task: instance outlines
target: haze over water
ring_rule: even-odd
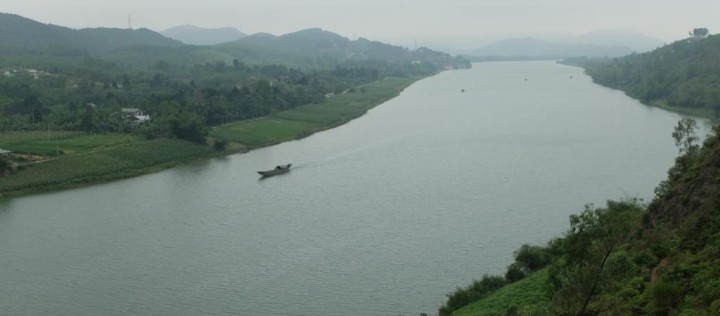
[[[445,301],[445,294],[487,273],[502,274],[512,259],[512,251],[525,243],[542,244],[567,229],[567,215],[580,212],[585,204],[626,197],[649,198],[678,153],[670,134],[681,116],[642,105],[621,93],[595,85],[580,69],[544,62],[475,63],[474,69],[451,71],[418,82],[397,97],[349,124],[301,140],[229,157],[184,166],[156,174],[86,188],[0,201],[0,308],[9,315],[65,314],[70,315],[231,315],[386,315],[432,313]],[[260,180],[255,172],[291,161],[294,169],[286,175]]]

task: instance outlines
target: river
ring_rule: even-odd
[[[0,315],[363,315],[434,314],[449,292],[487,273],[501,275],[512,260],[512,252],[524,243],[542,244],[568,229],[568,215],[580,212],[586,203],[603,204],[605,200],[629,197],[649,198],[678,153],[670,134],[681,116],[643,105],[621,93],[594,84],[580,69],[547,62],[476,63],[472,69],[444,72],[411,85],[402,94],[346,125],[300,140],[222,158],[190,164],[154,174],[89,187],[0,201]],[[293,162],[291,173],[261,180],[255,171]],[[703,136],[709,131],[708,123],[701,123]]]

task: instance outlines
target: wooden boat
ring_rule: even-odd
[[[264,177],[272,176],[285,173],[289,171],[292,164],[288,164],[284,165],[279,165],[274,168],[275,169],[264,171],[258,171],[258,173]]]

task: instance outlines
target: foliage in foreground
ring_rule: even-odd
[[[470,304],[452,315],[708,315],[718,315],[720,311],[720,219],[720,128],[715,128],[715,134],[707,140],[702,148],[696,147],[692,124],[683,119],[678,125],[674,134],[681,154],[668,173],[668,179],[658,187],[655,199],[647,205],[636,199],[609,201],[606,207],[587,206],[582,213],[570,217],[570,228],[564,236],[550,241],[535,258],[549,256],[551,263],[546,270],[524,275],[520,263],[534,262],[517,258],[521,250],[531,254],[531,246],[523,246],[516,254],[516,262],[507,269],[506,281],[516,278],[521,280]],[[548,275],[542,286],[546,291],[542,297],[531,291],[524,295],[498,297],[504,291],[508,291],[539,274]],[[441,311],[441,316],[450,304],[450,299]],[[490,306],[507,306],[502,310]]]

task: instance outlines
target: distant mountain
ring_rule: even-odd
[[[522,58],[534,59],[545,58],[551,59],[575,57],[581,56],[590,57],[617,57],[632,54],[634,50],[624,46],[614,45],[610,46],[596,45],[580,43],[571,43],[549,42],[529,37],[523,38],[507,39],[495,42],[471,52],[471,55],[481,57],[492,57],[517,59]]]
[[[164,37],[160,34],[147,29],[133,30],[129,29],[89,28],[76,30],[69,28],[49,24],[45,24],[13,14],[0,13],[0,46],[36,50],[47,50],[57,48],[66,48],[85,51],[95,54],[106,53],[116,49],[138,46],[158,46],[175,47],[182,46],[181,42]]]
[[[235,59],[249,65],[276,64],[297,67],[324,69],[331,68],[354,61],[373,61],[397,63],[426,63],[435,69],[450,67],[469,67],[469,61],[425,48],[412,51],[404,48],[365,39],[351,40],[334,33],[317,28],[304,30],[280,36],[263,33],[247,36],[231,42],[215,45],[186,45],[179,41],[165,37],[159,33],[146,29],[133,30],[129,29],[103,28],[74,29],[41,23],[14,14],[0,14],[0,57],[12,58],[11,64],[28,63],[27,55],[61,58],[78,58],[84,54],[119,64],[144,67],[160,65],[203,65],[219,63],[232,63]]]
[[[632,49],[639,53],[653,50],[664,45],[666,43],[662,40],[635,32],[620,30],[597,30],[599,31],[594,31],[568,39],[567,42],[596,45],[611,46],[615,45],[624,46]]]
[[[160,32],[160,34],[170,38],[178,40],[186,44],[195,45],[213,45],[235,41],[248,36],[235,28],[228,27],[226,28],[203,28],[191,25],[180,25]]]
[[[255,34],[230,43],[214,46],[220,51],[245,61],[291,63],[295,65],[313,63],[318,59],[351,60],[376,60],[394,62],[428,62],[447,65],[454,64],[460,60],[446,54],[423,48],[413,51],[404,48],[362,38],[356,40],[352,40],[331,32],[317,28],[312,28],[280,36],[264,33]]]

